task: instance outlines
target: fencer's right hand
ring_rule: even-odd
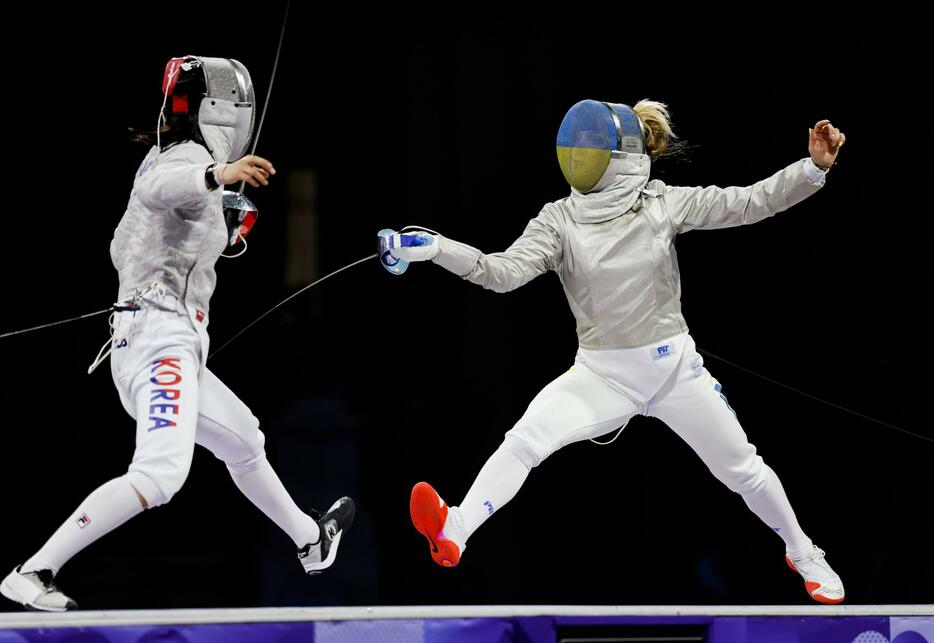
[[[422,231],[414,231],[407,233],[394,233],[389,240],[389,250],[393,257],[410,262],[431,260],[439,253],[439,244],[437,235],[433,235]]]
[[[268,178],[276,172],[271,162],[261,157],[254,155],[247,155],[234,162],[222,165],[215,175],[220,183],[224,185],[245,181],[252,187],[268,186]]]

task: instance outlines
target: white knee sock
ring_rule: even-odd
[[[78,507],[71,517],[62,524],[39,551],[22,565],[21,571],[26,572],[49,569],[55,574],[72,557],[102,536],[108,533],[144,510],[141,503],[127,476],[122,476],[111,480],[92,492]]]
[[[309,516],[300,510],[283,485],[264,455],[244,465],[228,466],[233,480],[243,494],[278,526],[290,536],[298,549],[309,543],[317,543],[319,539],[319,529],[317,523]]]
[[[457,507],[454,522],[454,541],[463,546],[473,532],[495,512],[499,510],[514,497],[528,476],[529,468],[510,451],[502,446],[485,463],[461,504]]]
[[[766,482],[756,491],[743,495],[746,504],[758,517],[785,541],[787,554],[794,559],[798,554],[809,553],[813,547],[811,540],[807,537],[799,525],[795,515],[781,483],[774,471],[768,465],[763,465],[766,475]]]

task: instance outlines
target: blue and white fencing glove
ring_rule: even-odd
[[[439,249],[438,236],[420,231],[414,231],[407,233],[394,233],[389,238],[389,249],[392,256],[398,259],[410,262],[430,260],[437,256]]]

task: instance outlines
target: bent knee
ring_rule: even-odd
[[[713,470],[716,477],[732,491],[744,495],[760,490],[767,483],[767,469],[761,456],[755,454],[735,464],[718,468]]]
[[[536,447],[519,431],[513,429],[506,434],[501,447],[506,449],[514,455],[529,469],[536,467],[550,454]]]
[[[235,476],[251,473],[260,469],[267,461],[265,452],[261,451],[260,453],[240,461],[225,463],[230,473]]]
[[[173,462],[169,461],[161,462],[134,462],[129,469],[127,476],[139,496],[145,501],[145,505],[150,508],[166,504],[180,491],[188,477],[191,465],[191,457],[183,461]]]
[[[248,437],[240,436],[236,448],[229,451],[223,459],[229,470],[233,473],[246,473],[254,471],[266,457],[265,450],[265,435],[257,428]]]

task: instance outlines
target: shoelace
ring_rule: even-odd
[[[825,551],[815,545],[812,552],[796,560],[800,561],[805,559],[814,561],[821,560],[825,558]],[[795,558],[791,560],[795,563]]]
[[[317,542],[310,545],[313,546],[323,546],[326,541],[330,541],[337,532],[336,525],[334,527],[333,531],[326,525],[322,525],[321,522],[324,515],[321,511],[309,507],[308,514],[319,526],[319,538]]]
[[[39,570],[34,572],[39,580],[44,585],[44,594],[56,593],[54,592],[62,593],[55,583],[51,570]]]
[[[338,527],[336,519],[332,518],[325,524],[321,526],[327,534],[329,538],[333,538],[338,533]],[[308,514],[310,516],[315,520],[315,522],[320,524],[325,514],[323,514],[319,511],[315,509],[309,509]]]

